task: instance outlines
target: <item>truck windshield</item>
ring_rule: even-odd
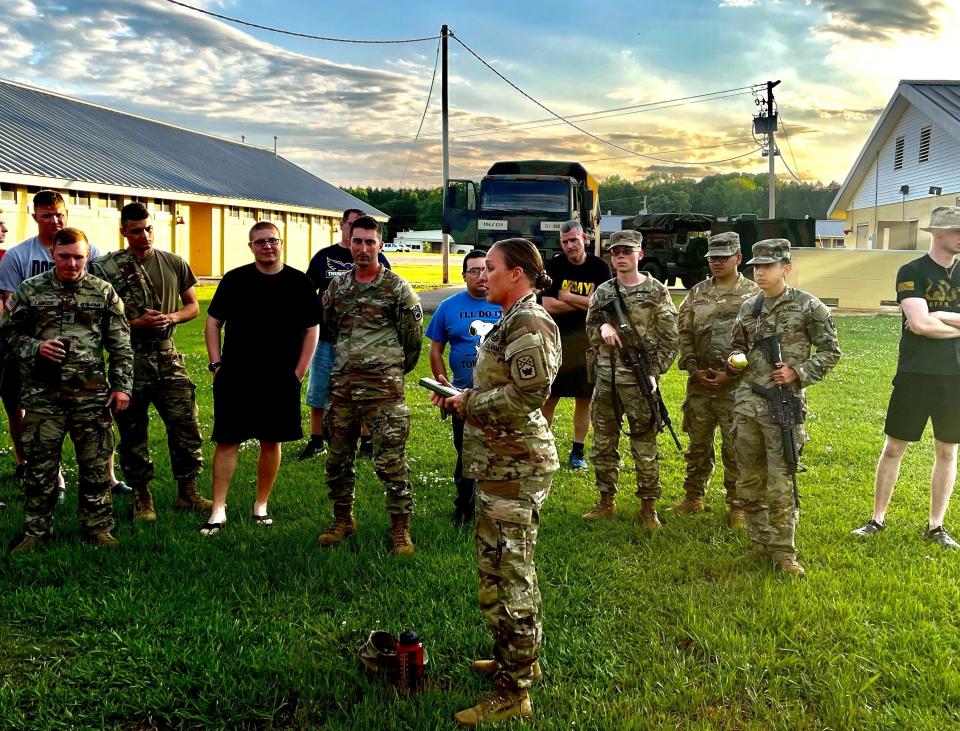
[[[570,215],[570,188],[563,180],[503,180],[489,179],[482,182],[481,191],[480,215],[493,212],[532,215],[541,215],[545,214],[566,216]]]

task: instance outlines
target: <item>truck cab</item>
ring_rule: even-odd
[[[444,232],[449,233],[460,243],[484,250],[501,240],[518,237],[528,239],[537,246],[545,260],[560,252],[560,226],[568,220],[579,220],[586,234],[599,245],[599,187],[596,180],[578,163],[551,161],[505,161],[494,164],[478,184],[468,180],[449,180],[444,203]]]

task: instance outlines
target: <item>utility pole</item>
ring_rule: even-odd
[[[444,23],[441,27],[441,94],[442,110],[441,114],[442,140],[442,202],[443,220],[446,220],[447,197],[449,176],[449,152],[448,117],[448,26]],[[449,284],[449,248],[450,236],[448,232],[443,232],[441,245],[442,253],[442,284]]]
[[[774,111],[774,102],[773,89],[782,82],[778,81],[767,81],[767,129],[768,151],[768,217],[771,219],[775,218],[776,208],[776,185],[775,162],[776,153],[775,134],[777,127],[777,115]]]
[[[277,146],[278,138],[275,134],[273,137],[274,145],[274,156],[277,157]]]

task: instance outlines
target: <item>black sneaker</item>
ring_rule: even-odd
[[[118,481],[113,485],[111,489],[113,494],[118,495],[129,495],[133,493],[133,489],[123,481]]]
[[[298,457],[298,461],[305,461],[313,459],[322,455],[326,452],[326,449],[322,440],[322,439],[315,440],[313,437],[307,443],[301,452]]]
[[[960,544],[953,540],[942,526],[934,528],[929,528],[924,531],[924,536],[925,540],[935,543],[943,548],[955,550],[960,548]]]
[[[852,535],[860,537],[867,537],[872,536],[880,532],[886,527],[884,523],[879,523],[872,518],[860,528],[851,531]]]

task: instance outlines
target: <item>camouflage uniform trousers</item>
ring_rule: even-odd
[[[726,501],[731,506],[737,505],[736,490],[738,475],[736,442],[733,427],[733,412],[734,406],[733,391],[712,396],[689,392],[682,406],[683,416],[682,430],[690,436],[689,447],[685,454],[686,470],[684,489],[687,495],[703,497],[716,463],[714,442],[715,432],[719,428],[721,439],[721,458],[723,466]]]
[[[617,405],[622,412],[620,416],[615,412],[611,381],[598,379],[595,385],[591,405],[591,421],[594,433],[590,457],[595,469],[597,490],[601,493],[616,493],[620,466],[619,446],[623,416],[625,413],[631,434],[629,438],[636,471],[636,496],[642,499],[657,499],[661,496],[656,427],[649,428],[651,413],[649,405],[638,386],[634,384],[617,383]]]
[[[24,421],[23,443],[27,464],[24,480],[24,533],[42,538],[51,532],[53,515],[57,502],[57,476],[61,459],[63,441],[68,432],[74,445],[79,469],[78,514],[84,533],[90,535],[110,531],[114,525],[111,493],[106,464],[115,447],[111,412],[104,406],[106,395],[96,399],[69,402],[62,400],[47,404],[42,408],[28,406]]]
[[[386,488],[386,509],[389,514],[412,513],[414,501],[405,452],[405,445],[410,433],[409,409],[403,399],[386,401],[347,401],[332,395],[324,415],[326,433],[330,435],[329,450],[326,465],[326,479],[330,500],[336,505],[352,505],[354,500],[356,447],[362,422],[367,424],[372,438],[374,467],[377,475]]]
[[[153,404],[165,426],[173,476],[178,482],[196,477],[202,470],[202,440],[198,420],[194,385],[187,375],[182,356],[175,349],[151,353],[136,353],[134,364],[134,388],[129,407],[115,416],[120,438],[118,449],[121,467],[126,480],[134,486],[147,486],[156,474],[149,450],[149,405]]]
[[[740,506],[745,512],[747,526],[752,544],[763,547],[776,559],[787,558],[796,559],[795,530],[800,514],[794,498],[792,477],[783,456],[783,447],[780,429],[765,419],[736,413],[734,417],[734,427],[738,448],[737,454],[739,473],[737,495]],[[802,445],[806,436],[797,428],[797,444]]]
[[[476,506],[476,543],[478,566],[478,594],[481,611],[494,637],[494,656],[498,667],[496,682],[498,687],[514,689],[529,687],[532,683],[532,666],[537,661],[542,638],[542,604],[534,558],[534,553],[539,525],[539,512],[549,492],[552,475],[525,478],[521,481],[477,481]]]

